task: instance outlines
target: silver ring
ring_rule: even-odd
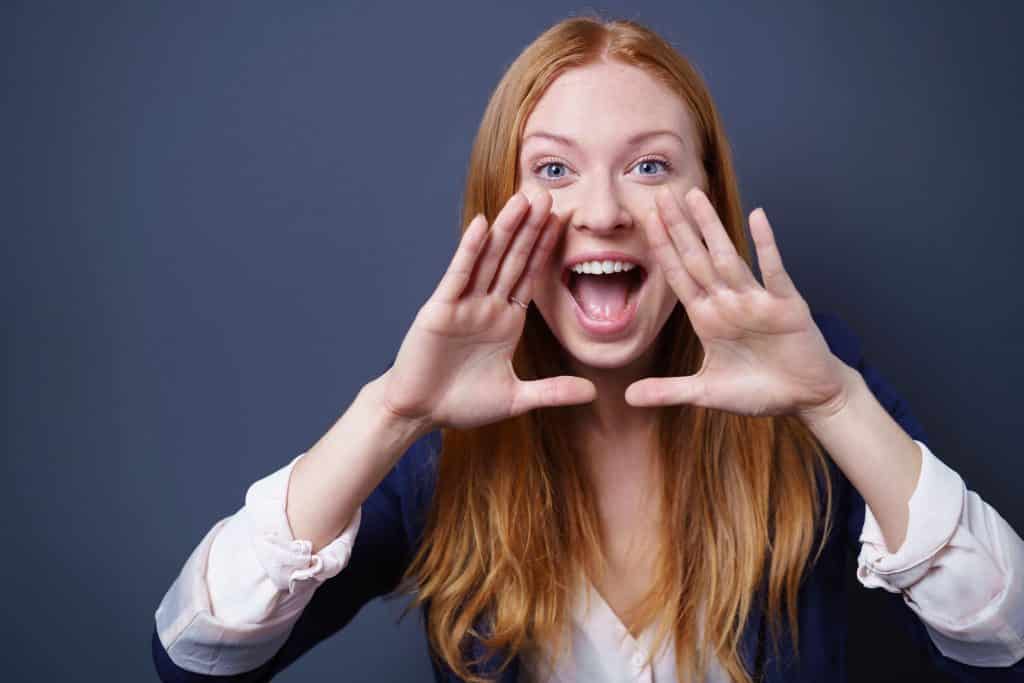
[[[513,303],[517,304],[523,308],[528,310],[528,305],[509,295],[508,299],[510,303]]]

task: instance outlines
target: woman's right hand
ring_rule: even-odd
[[[395,414],[430,427],[470,428],[518,415],[538,407],[586,403],[597,397],[594,383],[580,377],[562,376],[522,382],[513,372],[512,357],[525,325],[526,309],[509,300],[510,295],[528,305],[535,284],[566,220],[551,211],[552,198],[545,189],[530,200],[521,193],[513,194],[495,219],[490,230],[483,214],[476,216],[465,230],[452,261],[433,294],[420,309],[399,350],[394,362],[382,378],[382,401]]]

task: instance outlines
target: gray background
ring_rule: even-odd
[[[863,337],[869,357],[906,399],[931,435],[931,448],[1019,530],[1024,524],[1018,484],[1022,327],[1019,283],[1022,116],[1019,75],[1024,65],[1014,34],[1023,19],[1019,4],[754,2],[538,3],[52,3],[4,4],[0,21],[4,81],[0,149],[3,251],[0,267],[6,322],[5,527],[15,549],[5,563],[7,680],[149,680],[153,612],[190,552],[215,521],[238,510],[247,486],[310,446],[345,409],[358,388],[389,363],[416,311],[436,284],[453,251],[466,159],[484,104],[505,67],[544,27],[589,7],[651,24],[693,60],[709,83],[732,140],[746,208],[767,207],[789,270],[813,309],[837,312]],[[418,616],[393,625],[401,602],[368,605],[349,628],[297,661],[279,680],[428,681],[430,674]],[[851,631],[851,680],[897,681],[921,663],[906,638],[889,630],[887,593],[859,589]]]

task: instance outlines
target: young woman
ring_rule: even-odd
[[[152,652],[163,680],[204,680],[207,673],[245,681],[265,680],[345,624],[371,597],[410,592],[423,611],[437,680],[570,681],[842,681],[845,622],[843,578],[847,548],[859,549],[858,578],[863,585],[903,594],[908,628],[940,666],[965,681],[1024,672],[1024,543],[1003,519],[925,446],[923,430],[888,384],[864,360],[858,338],[834,316],[812,313],[786,272],[766,214],[758,208],[748,218],[764,285],[755,279],[728,145],[709,93],[692,66],[656,34],[631,21],[565,19],[541,35],[511,65],[491,98],[472,149],[459,245],[440,283],[416,317],[391,367],[363,388],[343,416],[312,448],[248,489],[244,508],[215,525],[192,554],[157,610]]]

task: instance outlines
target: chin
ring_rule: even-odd
[[[631,365],[641,357],[645,350],[632,348],[628,349],[620,348],[613,349],[597,347],[578,347],[574,348],[563,345],[566,352],[579,364],[593,369],[608,370],[620,369]]]

